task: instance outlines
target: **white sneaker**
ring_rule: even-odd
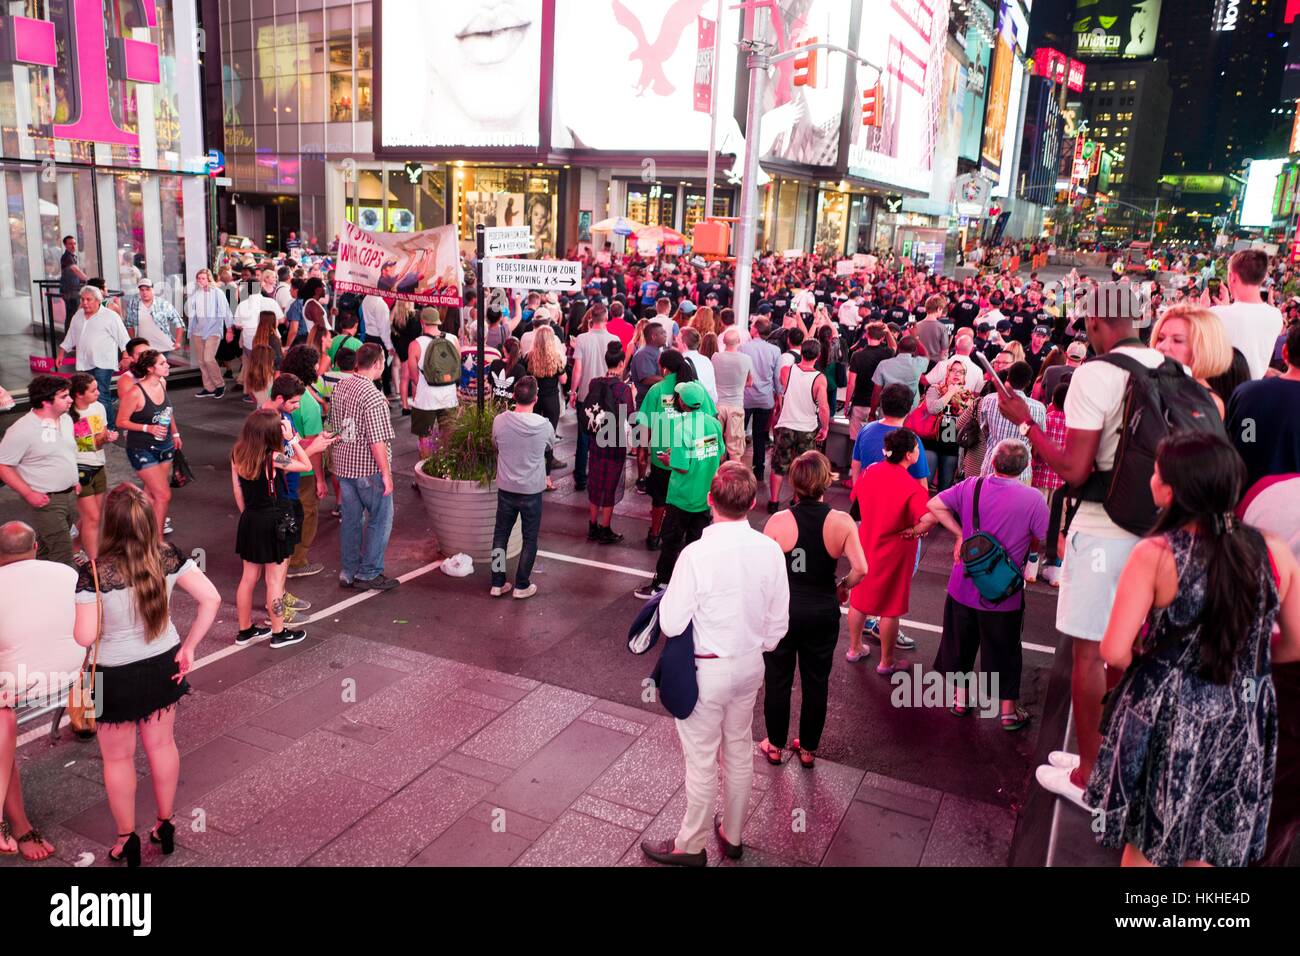
[[[513,590],[513,585],[508,583],[498,587],[492,587],[490,590],[490,596],[495,598],[503,596],[509,593]]]
[[[515,589],[513,593],[513,598],[522,600],[530,597],[537,593],[538,587],[534,584],[530,584],[529,588],[521,589]]]
[[[1048,764],[1054,767],[1072,770],[1080,765],[1080,755],[1062,751],[1052,751],[1048,757]]]
[[[172,534],[174,530],[172,524],[170,517],[165,519],[164,524],[163,534],[166,535]]]
[[[1040,569],[1040,560],[1036,558],[1031,562],[1027,563],[1024,572],[1024,578],[1027,583],[1035,583],[1039,579]]]
[[[1048,565],[1040,569],[1039,577],[1042,581],[1053,587],[1059,587],[1061,568],[1059,565]]]
[[[1051,792],[1068,800],[1080,808],[1090,813],[1094,809],[1085,802],[1083,789],[1072,783],[1070,779],[1071,769],[1044,764],[1036,769],[1035,776],[1039,784]]]

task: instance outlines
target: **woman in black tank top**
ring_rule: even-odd
[[[764,533],[778,542],[785,554],[790,593],[790,616],[787,634],[773,651],[765,653],[764,715],[768,736],[759,746],[771,764],[780,765],[789,727],[791,694],[796,664],[800,673],[802,696],[799,733],[790,746],[805,768],[812,768],[826,718],[829,677],[840,630],[840,607],[847,599],[848,591],[866,576],[867,566],[855,524],[846,512],[832,510],[822,499],[831,479],[831,463],[818,451],[807,451],[796,459],[788,472],[796,501],[789,511],[776,514],[769,520]],[[842,581],[835,580],[839,558],[847,557],[851,569]]]

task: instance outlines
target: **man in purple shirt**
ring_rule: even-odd
[[[978,650],[990,694],[1000,699],[1000,721],[1004,731],[1020,730],[1029,720],[1028,712],[1018,706],[1022,665],[1021,633],[1024,614],[1024,598],[1022,589],[1003,601],[991,602],[982,597],[960,560],[961,543],[978,530],[991,535],[1001,544],[1011,562],[1022,571],[1034,543],[1046,540],[1049,510],[1041,494],[1018,480],[1031,459],[1028,447],[1016,438],[1000,441],[993,454],[993,467],[991,475],[967,479],[943,492],[929,501],[930,512],[911,532],[922,535],[939,522],[957,537],[945,606],[942,640],[933,668],[958,687],[950,711],[957,716],[966,716],[977,706],[988,706],[992,701],[973,701],[968,697],[970,678]],[[974,520],[974,497],[979,488],[979,523]]]

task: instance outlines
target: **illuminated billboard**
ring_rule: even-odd
[[[993,35],[995,15],[984,3],[974,0],[970,7],[968,15],[969,24],[965,36],[965,52],[970,65],[964,69],[965,83],[965,96],[962,110],[964,118],[961,132],[960,157],[972,163],[978,163],[981,143],[982,122],[985,106],[992,50],[988,37]]]
[[[514,148],[538,146],[541,62],[542,0],[467,0],[439,5],[438,16],[431,16],[427,3],[414,0],[384,0],[379,28],[382,38],[380,148],[438,148],[455,147]]]
[[[927,5],[903,0],[880,0],[869,24],[865,19],[859,34],[858,53],[868,60],[885,66],[879,103],[882,119],[880,127],[863,127],[861,89],[855,98],[848,155],[849,175],[920,193],[931,191],[933,162],[940,140],[940,111],[943,105],[944,59],[948,21],[948,5],[937,3]],[[859,66],[859,88],[874,81],[876,71]]]
[[[779,161],[814,166],[834,166],[838,159],[840,132],[847,62],[844,56],[818,52],[818,85],[793,85],[796,68],[793,60],[778,64],[771,74],[762,105],[762,140],[759,151],[764,161]],[[787,51],[807,40],[844,43],[848,39],[851,5],[843,0],[780,0],[758,14],[753,33],[757,39],[771,44],[776,51]],[[746,17],[754,17],[756,12],[751,8]],[[750,25],[746,23],[746,36],[750,35]]]
[[[698,36],[697,13],[712,17],[715,5],[664,0],[555,0],[555,16],[551,137],[553,148],[637,152],[684,151],[708,152],[710,115],[694,111]],[[723,8],[718,79],[718,151],[739,154],[742,134],[729,105],[734,104],[740,12]],[[840,57],[840,97],[843,93],[843,57]]]
[[[1074,25],[1074,54],[1081,58],[1140,58],[1154,55],[1162,4],[1161,0],[1076,0]]]
[[[1273,209],[1277,180],[1286,162],[1285,158],[1284,159],[1253,160],[1250,166],[1241,208],[1240,225],[1247,228],[1270,228],[1273,222]]]
[[[980,159],[983,170],[994,182],[999,182],[1004,162],[1004,149],[1007,137],[1007,127],[1013,120],[1012,88],[1014,79],[1020,72],[1015,52],[1019,9],[1004,2],[999,20],[988,84],[988,100],[985,112]],[[1018,110],[1018,98],[1013,106]]]

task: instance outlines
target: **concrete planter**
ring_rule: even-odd
[[[423,503],[444,554],[465,553],[478,563],[490,562],[497,504],[497,490],[494,482],[484,486],[476,482],[455,480],[432,477],[425,473],[422,462],[416,465],[414,473]],[[517,521],[507,542],[507,558],[515,558],[522,549],[522,525]]]

